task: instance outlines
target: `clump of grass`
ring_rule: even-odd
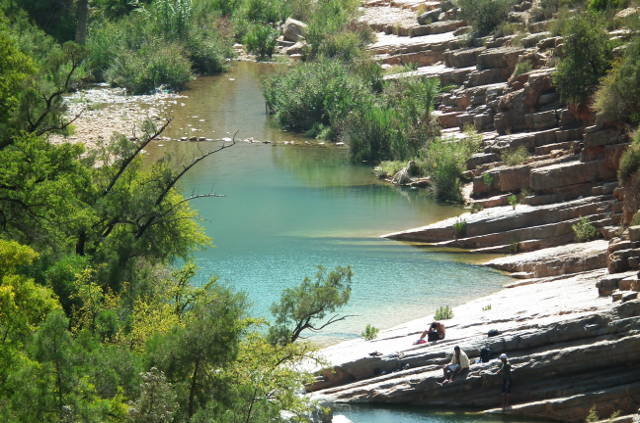
[[[490,311],[492,309],[492,305],[490,304],[487,305],[482,307],[482,311]]]
[[[379,329],[375,327],[370,324],[368,324],[365,328],[361,333],[361,337],[368,341],[372,340],[378,337]]]
[[[458,219],[453,225],[454,233],[456,238],[464,237],[466,235],[467,227],[467,222],[463,219]]]
[[[520,146],[514,150],[512,150],[505,152],[501,155],[502,160],[506,164],[510,166],[514,166],[519,165],[523,163],[528,159],[530,155],[528,151],[524,146]]]
[[[519,203],[519,199],[518,198],[515,194],[512,194],[507,198],[508,204],[512,206],[513,210],[515,210],[518,203]]]
[[[482,179],[483,183],[489,187],[493,187],[493,185],[495,181],[495,179],[493,175],[489,173],[483,173],[482,175]]]
[[[533,68],[533,66],[530,61],[526,60],[525,61],[519,62],[516,66],[514,73],[515,76],[521,75],[530,72]]]
[[[426,174],[430,175],[435,186],[435,190],[436,198],[442,201],[455,202],[462,202],[461,186],[467,162],[472,155],[480,149],[482,139],[477,133],[469,131],[464,139],[460,140],[439,138],[434,140],[429,143],[423,155],[424,157],[421,162]]]
[[[482,206],[482,204],[475,202],[471,205],[471,213],[476,213],[481,211],[484,210],[484,206]]]
[[[578,222],[572,225],[572,229],[574,233],[576,241],[580,242],[584,242],[589,241],[595,239],[598,235],[597,229],[586,217],[582,217]]]
[[[379,165],[374,168],[374,172],[378,178],[382,178],[391,177],[404,168],[407,162],[401,161],[382,161]]]
[[[434,319],[437,320],[447,320],[453,318],[454,314],[452,309],[450,306],[446,305],[447,306],[442,306],[437,309],[434,315]]]
[[[463,17],[466,21],[470,23],[473,29],[471,34],[475,37],[481,37],[492,34],[502,23],[506,21],[510,9],[515,2],[512,0],[458,0],[457,4],[461,9]]]

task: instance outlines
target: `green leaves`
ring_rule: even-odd
[[[338,267],[329,273],[323,266],[318,266],[318,271],[315,276],[315,280],[306,277],[298,287],[285,289],[279,303],[272,304],[271,311],[275,318],[275,324],[270,328],[269,339],[274,344],[284,345],[295,342],[305,330],[318,331],[337,321],[346,318],[335,315],[324,321],[326,316],[335,312],[348,302],[351,292],[351,279],[353,274],[350,267]]]
[[[596,15],[589,13],[584,13],[571,17],[564,25],[561,32],[564,38],[561,58],[557,66],[553,79],[558,89],[561,99],[566,102],[576,104],[585,104],[593,93],[604,75],[611,66],[613,46],[602,20]]]

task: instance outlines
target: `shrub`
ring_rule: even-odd
[[[437,79],[418,79],[393,80],[385,86],[382,97],[378,101],[372,100],[360,103],[347,118],[344,125],[344,136],[350,146],[351,157],[354,161],[405,160],[416,156],[429,139],[435,135],[436,130],[430,114],[433,109],[439,85]]]
[[[454,233],[456,238],[458,238],[462,237],[466,235],[467,226],[467,222],[466,221],[462,219],[458,219],[453,225]]]
[[[578,222],[572,225],[572,229],[574,233],[576,241],[581,242],[589,241],[594,239],[598,236],[598,232],[596,228],[586,217],[582,217]]]
[[[515,211],[517,205],[519,202],[518,198],[515,194],[511,194],[507,199],[509,206],[510,204]]]
[[[367,325],[361,334],[361,337],[368,341],[372,340],[378,337],[379,329],[369,324],[367,324]]]
[[[251,25],[244,39],[244,42],[249,52],[256,55],[258,59],[270,58],[273,54],[277,43],[277,38],[279,35],[278,31],[268,25],[261,24]]]
[[[492,187],[495,181],[495,179],[493,175],[489,173],[483,173],[482,175],[482,179],[483,183],[489,187]]]
[[[437,320],[447,320],[453,318],[454,313],[453,312],[450,306],[446,305],[448,306],[442,306],[437,309],[434,315],[434,319]]]
[[[351,75],[348,68],[339,62],[330,60],[323,60],[313,63],[305,63],[287,70],[287,73],[280,73],[264,81],[264,94],[268,109],[283,127],[301,132],[308,131],[312,129],[318,130],[324,127],[337,127],[342,119],[359,103],[368,101],[371,91],[359,80]]]
[[[391,177],[401,170],[405,167],[406,163],[402,161],[382,161],[379,165],[374,168],[374,171],[379,178]]]
[[[594,91],[600,80],[611,66],[612,54],[612,44],[601,19],[589,13],[572,16],[561,26],[561,32],[564,37],[564,43],[561,57],[553,77],[561,98],[565,102],[577,104],[584,104]]]
[[[442,201],[457,202],[462,202],[461,185],[462,176],[466,168],[466,164],[471,155],[479,149],[480,145],[480,138],[473,134],[469,133],[463,140],[445,139],[437,139],[430,142],[426,148],[424,161],[425,173],[431,176],[435,187],[435,192],[436,198]]]
[[[524,146],[520,146],[514,150],[512,150],[502,153],[501,157],[503,161],[506,165],[513,166],[519,165],[525,162],[530,156],[528,150]]]
[[[492,309],[492,305],[490,304],[487,305],[482,307],[482,311],[490,311]]]
[[[533,65],[528,61],[518,62],[514,71],[514,75],[518,76],[529,72],[533,69]]]
[[[596,94],[594,107],[600,118],[609,121],[617,120],[630,123],[635,125],[640,124],[640,103],[638,99],[640,95],[640,38],[636,37],[626,48],[624,56],[621,60],[615,62],[611,70],[604,79]]]
[[[640,170],[640,132],[636,132],[632,138],[632,142],[623,153],[620,159],[618,171],[618,178],[621,185],[627,185],[635,174]]]
[[[507,20],[508,13],[514,2],[513,0],[458,0],[457,3],[462,11],[463,18],[472,25],[473,30],[472,35],[475,37],[482,37],[490,34],[496,30],[500,24]]]
[[[149,45],[135,52],[129,51],[120,52],[115,58],[113,63],[106,73],[106,79],[115,85],[121,86],[135,94],[149,93],[163,84],[171,89],[178,90],[183,88],[192,77],[191,64],[180,47],[174,44],[157,46]]]
[[[600,11],[613,10],[620,9],[626,7],[628,1],[624,0],[589,0],[588,3],[587,8],[592,11]]]

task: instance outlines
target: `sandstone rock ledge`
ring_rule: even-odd
[[[640,300],[612,303],[610,298],[599,297],[593,282],[607,273],[605,268],[567,276],[537,279],[536,283],[513,287],[454,308],[454,318],[445,322],[448,328],[446,339],[435,344],[414,346],[414,342],[431,319],[422,319],[385,331],[375,341],[353,340],[329,347],[321,352],[332,368],[319,371],[318,381],[308,389],[312,398],[328,402],[408,404],[442,408],[459,408],[490,413],[501,412],[500,376],[486,374],[497,369],[497,361],[473,365],[468,375],[443,388],[436,384],[442,379],[441,366],[448,361],[454,345],[460,345],[472,359],[478,358],[480,348],[489,345],[496,354],[506,352],[516,368],[513,379],[513,406],[506,413],[520,416],[548,418],[563,421],[583,421],[591,407],[595,406],[600,416],[605,417],[618,410],[625,415],[635,413],[640,405]],[[489,329],[499,330],[499,336],[487,337]]]

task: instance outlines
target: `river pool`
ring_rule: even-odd
[[[402,189],[380,182],[367,166],[350,164],[347,149],[310,140],[276,128],[266,114],[260,86],[262,78],[276,70],[274,65],[240,62],[234,64],[231,72],[220,76],[198,78],[170,110],[173,120],[166,134],[174,138],[193,135],[214,138],[228,137],[237,130],[238,144],[201,162],[183,179],[181,187],[185,194],[218,193],[225,197],[195,200],[191,203],[201,216],[201,222],[216,246],[199,252],[194,259],[202,274],[200,282],[213,275],[248,294],[254,315],[268,318],[270,305],[278,299],[283,288],[296,285],[306,276],[314,276],[316,266],[351,266],[354,274],[351,302],[343,311],[354,316],[331,327],[315,339],[323,343],[356,337],[368,323],[383,329],[428,314],[441,304],[453,305],[496,290],[508,280],[506,276],[471,263],[483,258],[462,253],[436,252],[423,247],[380,239],[379,234],[426,224],[460,213],[461,209],[436,203],[425,191]],[[206,142],[161,141],[148,148],[151,157],[170,154],[179,163],[218,145]],[[270,140],[276,144],[249,144],[242,139]]]
[[[438,252],[425,247],[380,239],[380,234],[426,224],[461,213],[460,208],[436,203],[425,191],[402,189],[378,181],[368,167],[349,163],[347,149],[318,142],[278,129],[266,115],[260,85],[263,78],[276,70],[274,65],[238,62],[227,75],[198,78],[170,110],[173,120],[166,134],[174,138],[197,136],[212,138],[228,137],[238,130],[238,144],[203,161],[182,180],[181,188],[186,195],[216,192],[225,197],[195,200],[191,204],[200,214],[202,224],[216,246],[196,253],[195,260],[200,269],[199,283],[216,274],[223,282],[246,292],[252,304],[252,315],[268,318],[270,305],[278,299],[282,290],[297,284],[306,276],[313,276],[316,264],[330,267],[350,265],[354,272],[352,298],[343,312],[354,316],[333,326],[313,339],[323,344],[356,337],[367,324],[387,328],[431,313],[440,305],[457,305],[468,299],[496,291],[508,280],[506,276],[474,264],[487,258],[457,252]],[[487,419],[461,414],[437,413],[417,408],[360,407],[345,407],[337,412],[357,423],[492,423],[503,419]],[[177,162],[185,162],[197,155],[216,147],[216,143],[200,142],[160,141],[150,146],[148,153],[151,159],[169,155]],[[269,140],[276,144],[246,143],[242,139]]]

